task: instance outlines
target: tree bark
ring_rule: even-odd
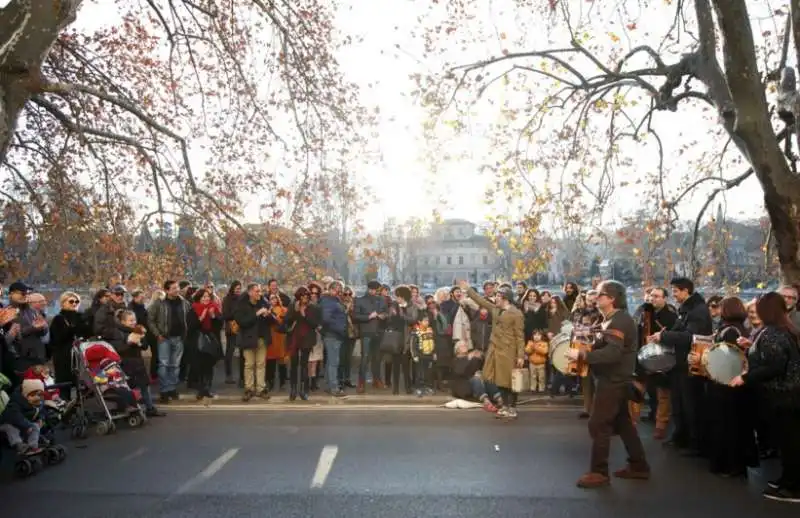
[[[34,94],[41,92],[44,82],[41,75],[42,64],[61,31],[76,19],[77,10],[83,0],[12,0],[0,13],[0,163],[4,162],[20,114],[25,105]]]
[[[793,174],[776,138],[771,122],[763,83],[758,67],[752,30],[745,0],[714,0],[718,23],[724,39],[723,50],[727,80],[735,111],[734,131],[746,148],[746,157],[752,166],[763,189],[765,206],[772,225],[784,282],[800,282],[800,261],[797,256],[800,251],[800,228],[797,223],[797,210],[800,205],[800,179]]]

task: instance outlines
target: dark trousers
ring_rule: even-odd
[[[366,382],[368,368],[372,375],[373,383],[381,381],[380,374],[381,376],[380,367],[382,356],[380,349],[380,335],[374,334],[371,334],[362,336],[362,353],[359,368],[359,383],[362,384]]]
[[[503,402],[504,406],[511,408],[515,408],[517,401],[517,394],[508,388],[501,387],[497,387],[498,391]]]
[[[794,491],[800,491],[800,410],[795,409],[790,411],[778,411],[775,416],[775,420],[773,428],[780,453],[782,472],[780,479],[782,488]]]
[[[341,346],[340,351],[338,374],[338,380],[340,387],[347,383],[351,382],[352,361],[354,345],[355,345],[355,339],[349,338],[344,340]]]
[[[592,440],[590,471],[607,476],[609,471],[608,463],[611,437],[615,434],[619,435],[626,449],[631,468],[638,471],[648,471],[649,467],[647,463],[643,446],[636,429],[632,422],[628,407],[628,397],[629,393],[627,383],[618,383],[614,384],[602,381],[598,381],[595,391],[592,409],[588,424],[589,433]]]
[[[213,380],[214,368],[217,362],[218,358],[214,356],[199,352],[194,355],[194,362],[191,368],[192,375],[196,377],[195,383],[199,396],[210,396]]]
[[[266,361],[266,374],[265,378],[268,390],[271,391],[275,389],[275,378],[277,372],[279,382],[278,387],[282,387],[286,383],[288,376],[288,370],[286,364],[276,359],[271,359]]]
[[[401,370],[402,370],[404,387],[406,392],[410,393],[412,389],[411,383],[410,360],[410,356],[407,354],[396,354],[391,356],[391,368],[392,390],[393,394],[399,394]]]
[[[309,357],[311,352],[308,348],[304,350],[297,350],[292,356],[290,364],[290,370],[289,377],[292,390],[296,391],[298,387],[298,383],[300,383],[303,391],[307,391],[308,387],[308,379],[309,375],[308,370]]]
[[[236,335],[226,334],[226,347],[224,361],[225,374],[227,379],[233,379],[233,367],[234,353],[236,349]],[[240,379],[243,379],[243,362],[240,355],[239,362],[239,371]]]
[[[691,449],[700,452],[703,448],[703,422],[702,407],[705,397],[705,378],[689,375],[685,367],[679,365],[672,372],[671,384],[672,420],[674,424],[674,429],[672,439],[677,446]]]

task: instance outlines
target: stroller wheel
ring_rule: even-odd
[[[77,425],[72,428],[72,437],[76,439],[85,439],[87,436],[87,429],[85,425]]]
[[[44,466],[44,464],[41,458],[40,457],[37,457],[30,459],[31,464],[33,468],[33,473],[38,473],[38,472],[43,470]]]
[[[58,463],[62,462],[66,459],[67,455],[67,451],[65,447],[61,445],[56,445],[52,448],[57,451],[58,457]]]
[[[141,415],[137,414],[132,414],[127,418],[128,424],[131,428],[135,428],[140,426],[143,424],[143,420]]]
[[[45,450],[45,456],[46,462],[50,465],[55,465],[61,462],[62,458],[61,459],[61,454],[57,448],[58,447],[50,447]]]
[[[116,425],[114,422],[110,422],[112,423],[109,423],[109,432],[107,433],[111,434],[116,433],[117,429]]]
[[[110,433],[111,432],[111,428],[108,422],[104,421],[100,421],[102,422],[98,422],[96,426],[95,431],[97,435],[106,435]]]
[[[25,459],[18,461],[15,465],[15,472],[18,476],[23,477],[27,477],[33,474],[34,470],[33,466],[30,459]]]

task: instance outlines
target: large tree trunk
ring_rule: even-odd
[[[83,0],[11,0],[10,4],[0,12],[0,163],[4,162],[20,114],[28,100],[42,89],[41,65],[62,30],[75,20],[77,10]]]
[[[800,249],[800,228],[797,223],[797,210],[800,205],[800,179],[793,174],[776,138],[771,122],[765,92],[756,57],[752,30],[745,0],[714,0],[718,21],[724,40],[723,50],[727,80],[735,110],[735,120],[733,131],[743,144],[746,156],[752,166],[763,189],[765,206],[772,226],[783,276],[785,282],[800,282],[800,261],[797,256]]]

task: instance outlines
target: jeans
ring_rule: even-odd
[[[339,389],[339,365],[341,349],[343,348],[343,340],[338,337],[326,334],[323,338],[323,342],[327,360],[325,367],[325,375],[329,392],[337,392]]]
[[[355,342],[355,338],[348,338],[343,341],[341,348],[339,357],[338,380],[341,386],[351,381],[351,366],[354,346]]]
[[[14,426],[9,424],[0,425],[0,431],[4,432],[10,445],[11,446],[17,448],[23,441],[22,434],[20,430]],[[26,442],[29,447],[36,448],[39,446],[40,432],[40,428],[38,424],[32,423],[31,428],[25,431],[26,433]]]
[[[138,387],[141,394],[142,400],[147,410],[151,410],[155,409],[149,385],[142,387]]]
[[[416,364],[416,385],[417,389],[433,389],[433,370],[434,362],[432,358],[421,357]]]
[[[380,343],[380,339],[379,335],[364,335],[361,339],[362,348],[359,366],[359,383],[363,383],[366,381],[367,367],[369,366],[373,379],[373,383],[381,381],[380,363],[381,355],[379,351]]]
[[[482,379],[477,376],[473,376],[469,381],[470,386],[472,391],[472,395],[475,399],[480,400],[484,397],[488,396],[486,387]]]
[[[157,347],[158,361],[158,372],[160,391],[161,394],[173,392],[177,390],[179,370],[181,360],[184,346],[182,337],[169,337],[160,342]]]

